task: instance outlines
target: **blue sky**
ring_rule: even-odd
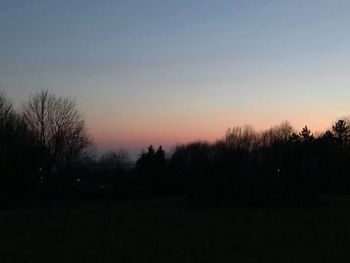
[[[152,1],[60,1],[0,1],[0,85],[15,102],[19,105],[39,89],[46,88],[59,95],[75,97],[86,118],[91,133],[100,147],[122,147],[133,149],[145,147],[148,143],[169,145],[196,139],[213,139],[221,137],[228,127],[249,123],[261,130],[287,119],[298,129],[307,124],[313,129],[324,130],[337,118],[350,113],[350,15],[350,1],[263,1]]]

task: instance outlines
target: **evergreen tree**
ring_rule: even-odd
[[[303,141],[310,141],[314,139],[313,133],[312,135],[310,128],[309,130],[308,128],[305,124],[305,127],[303,128],[299,134],[300,137],[302,137]]]
[[[332,129],[335,136],[341,144],[347,143],[349,139],[350,131],[350,129],[346,121],[341,119],[340,118],[332,127]]]

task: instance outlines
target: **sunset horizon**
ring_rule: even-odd
[[[0,263],[99,262],[205,263],[298,262],[350,262],[350,73],[350,0],[0,0]]]
[[[89,1],[38,1],[25,4],[4,1],[0,6],[0,29],[2,33],[0,64],[0,86],[13,101],[19,110],[29,97],[42,89],[46,89],[59,96],[75,98],[97,148],[101,150],[124,148],[135,153],[151,144],[162,145],[168,149],[177,144],[200,140],[214,141],[223,137],[229,127],[250,125],[257,130],[265,130],[286,120],[298,131],[306,125],[314,132],[322,132],[330,128],[336,120],[350,114],[350,80],[348,76],[350,46],[349,27],[350,19],[346,11],[350,4],[343,1],[328,2],[324,1],[267,1],[221,1],[215,4],[211,1],[144,2],[115,2],[105,1],[99,4]]]

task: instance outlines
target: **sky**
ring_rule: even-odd
[[[47,89],[54,94],[75,98],[80,109],[84,114],[90,133],[99,149],[125,148],[131,151],[137,151],[151,144],[156,146],[161,144],[166,147],[199,139],[211,141],[222,137],[229,127],[251,124],[258,130],[267,128],[287,120],[299,131],[305,124],[314,131],[326,130],[336,119],[350,114],[350,1],[330,0],[243,0],[239,1],[229,0],[150,0],[100,1],[80,0],[0,0],[0,86],[18,107],[40,89]]]

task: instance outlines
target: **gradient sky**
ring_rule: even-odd
[[[243,0],[239,1],[175,0],[120,1],[58,0],[26,1],[0,0],[0,85],[18,106],[39,89],[46,88],[58,95],[75,97],[86,118],[90,132],[99,147],[103,149],[121,147],[136,151],[150,144],[168,146],[197,139],[214,140],[223,136],[228,127],[247,124],[251,124],[258,129],[264,129],[288,119],[297,130],[306,124],[313,130],[325,130],[336,118],[350,114],[350,1],[322,0],[293,0],[287,1]]]

